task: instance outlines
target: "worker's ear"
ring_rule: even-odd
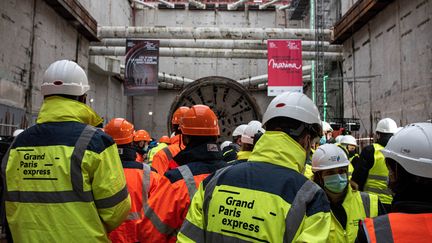
[[[305,152],[309,152],[312,146],[312,142],[313,142],[311,138],[311,135],[307,133],[304,133],[304,135],[300,137],[298,143],[307,151]]]

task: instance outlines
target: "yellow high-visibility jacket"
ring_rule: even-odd
[[[282,132],[267,131],[257,143],[247,163],[243,163],[221,169],[201,184],[192,201],[187,216],[177,237],[178,242],[267,242],[326,242],[329,234],[331,222],[330,206],[323,190],[317,185],[306,178],[300,173],[305,166],[306,152],[298,143],[286,134]]]
[[[364,191],[373,194],[378,195],[380,201],[384,204],[391,204],[393,199],[391,190],[388,187],[387,182],[389,173],[387,166],[386,167],[384,155],[380,152],[384,147],[377,143],[373,143],[374,151],[374,163],[373,167],[369,170],[369,174],[364,187]]]
[[[148,153],[148,162],[149,160],[148,164],[151,166],[153,159],[154,155],[158,152],[169,145],[165,144],[166,143],[159,143],[156,147],[152,148]]]
[[[126,185],[125,177],[116,145],[110,136],[92,126],[99,124],[103,121],[91,108],[80,102],[58,96],[52,96],[45,99],[37,120],[37,124],[27,129],[16,138],[6,156],[9,159],[2,164],[2,174],[5,182],[6,212],[8,222],[15,242],[109,242],[107,232],[116,228],[127,216],[130,209],[130,199]]]
[[[342,242],[350,243],[355,242],[359,228],[359,224],[360,220],[364,220],[365,218],[374,217],[378,216],[378,209],[379,205],[378,196],[372,194],[364,193],[366,192],[353,191],[348,184],[348,190],[342,205],[347,215],[347,219],[346,228],[343,227],[332,212],[332,221],[330,233],[327,242],[331,243],[336,242],[344,243]]]

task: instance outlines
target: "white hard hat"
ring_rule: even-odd
[[[344,144],[358,146],[356,139],[351,135],[344,135],[340,142],[342,144]]]
[[[349,165],[349,161],[345,152],[335,144],[326,144],[319,146],[315,152],[312,157],[312,171],[318,171],[336,168],[347,166]]]
[[[65,60],[61,60],[55,62],[51,64],[45,72],[42,85],[41,86],[41,91],[42,95],[61,94],[76,96],[80,96],[86,93],[89,89],[88,81],[87,76],[83,69],[76,63],[72,61]]]
[[[241,140],[242,143],[250,144],[254,144],[254,136],[259,132],[264,133],[265,131],[262,127],[262,126],[261,122],[254,120],[249,122],[242,135]]]
[[[13,137],[17,137],[18,135],[24,131],[24,129],[16,129],[13,133]]]
[[[332,132],[333,130],[331,126],[328,122],[322,121],[322,128],[323,132]]]
[[[277,117],[285,117],[292,118],[298,120],[307,124],[316,124],[321,125],[321,121],[318,109],[310,98],[303,94],[298,92],[285,92],[277,96],[272,100],[263,116],[263,124],[264,124],[271,119]]]
[[[396,132],[398,127],[396,123],[393,119],[389,118],[383,118],[385,119],[381,119],[377,124],[377,126],[375,132],[388,133],[392,133],[392,134]]]
[[[342,139],[344,136],[345,135],[339,135],[335,138],[335,142],[338,143],[340,143]]]
[[[247,126],[247,124],[241,124],[243,125],[238,125],[240,126],[236,127],[232,134],[233,137],[240,136],[242,135],[244,131]]]
[[[230,141],[225,141],[220,145],[220,149],[222,150],[226,147],[230,145],[232,142]]]
[[[432,123],[415,123],[406,126],[396,134],[391,137],[385,148],[381,151],[386,158],[391,158],[401,165],[405,170],[412,174],[423,177],[432,178]]]

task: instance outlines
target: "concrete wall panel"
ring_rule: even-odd
[[[345,92],[345,117],[360,115],[364,125],[360,133],[366,136],[366,130],[371,131],[370,118],[372,114],[372,132],[378,119],[391,116],[399,125],[405,125],[413,122],[424,121],[432,117],[432,74],[430,70],[432,63],[432,53],[431,49],[432,35],[427,29],[431,29],[431,18],[430,1],[406,1],[398,0],[389,5],[344,43],[344,58],[343,69],[344,75],[348,77],[355,71],[355,76],[372,75],[380,75],[371,79],[371,88],[369,89],[367,84],[358,84],[353,88],[356,107],[352,104],[353,97]],[[352,41],[354,41],[354,48],[355,60],[350,56]],[[345,91],[351,84],[344,84]],[[372,99],[367,98],[371,92]]]

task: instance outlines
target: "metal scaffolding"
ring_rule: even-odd
[[[316,104],[320,111],[322,119],[325,121],[326,119],[326,105],[325,78],[324,80],[325,72],[324,45],[325,38],[324,31],[325,24],[324,19],[324,0],[316,0],[315,7],[315,69],[316,67],[315,76],[315,82]]]

